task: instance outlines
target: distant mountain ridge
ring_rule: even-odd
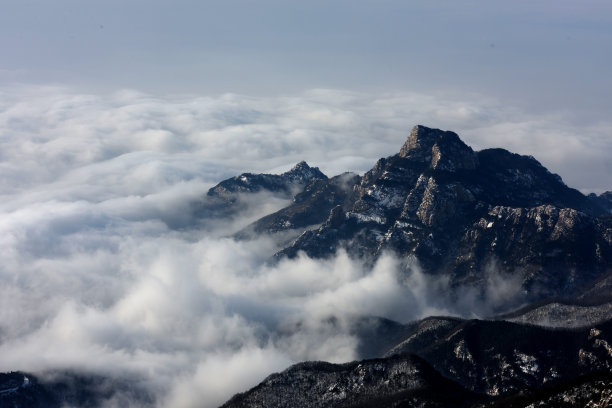
[[[261,174],[245,173],[225,180],[212,187],[201,200],[191,204],[195,216],[203,218],[226,217],[233,217],[246,209],[246,204],[240,200],[241,196],[259,193],[267,193],[279,198],[289,199],[304,188],[310,182],[316,180],[327,180],[327,176],[322,173],[317,167],[311,167],[303,160],[286,172],[279,175],[275,174]]]

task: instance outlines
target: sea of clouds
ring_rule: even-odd
[[[423,278],[416,263],[408,264],[411,275],[402,274],[409,260],[384,255],[371,269],[341,251],[331,260],[314,260],[303,256],[273,264],[265,262],[278,250],[274,241],[263,236],[253,241],[234,241],[227,234],[286,203],[276,200],[261,206],[223,229],[198,229],[191,205],[220,180],[244,172],[284,172],[302,159],[331,176],[348,170],[363,173],[379,158],[397,153],[415,123],[456,131],[473,148],[499,147],[534,156],[572,186],[588,191],[609,191],[608,176],[612,172],[607,155],[612,150],[611,123],[578,124],[560,113],[536,117],[483,97],[406,94],[371,95],[337,90],[312,90],[295,96],[253,97],[230,94],[211,97],[178,96],[161,98],[128,90],[107,95],[80,94],[64,88],[15,86],[0,89],[0,372],[19,370],[42,374],[49,370],[68,370],[124,379],[149,392],[158,407],[213,407],[293,363],[305,360],[349,361],[358,357],[359,340],[350,327],[355,318],[363,315],[384,317],[404,322],[439,313],[471,314],[469,303],[455,306],[435,301],[432,290],[444,284]],[[120,395],[107,400],[107,406],[120,405],[126,401]],[[480,313],[488,309],[479,303]]]

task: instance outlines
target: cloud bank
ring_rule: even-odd
[[[370,270],[341,251],[331,260],[315,260],[304,257],[271,265],[265,262],[277,249],[273,240],[235,242],[218,231],[198,231],[189,206],[217,182],[241,172],[281,172],[303,159],[332,175],[348,170],[362,172],[370,168],[377,158],[397,153],[412,126],[417,123],[454,130],[475,148],[500,146],[536,157],[574,186],[587,190],[604,191],[611,170],[605,155],[612,150],[611,123],[579,125],[562,116],[534,117],[480,97],[458,98],[415,94],[370,95],[330,90],[314,90],[295,96],[256,98],[237,95],[160,98],[128,90],[107,96],[78,94],[62,88],[11,87],[0,92],[0,371],[66,369],[131,379],[153,393],[158,407],[217,406],[233,394],[256,384],[270,373],[302,360],[346,361],[357,358],[358,340],[350,329],[358,315],[380,316],[404,322],[434,313],[470,313],[469,301],[455,309],[433,296],[443,283],[424,279],[415,264],[386,255]],[[498,289],[501,277],[493,276]],[[490,293],[495,298],[509,295]]]

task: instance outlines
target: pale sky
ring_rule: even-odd
[[[254,95],[289,94],[311,88],[330,88],[378,92],[399,91],[439,91],[476,92],[534,109],[564,109],[591,113],[593,118],[609,109],[612,92],[612,3],[604,0],[570,1],[501,1],[479,0],[472,1],[314,0],[310,1],[252,0],[193,1],[127,0],[84,1],[80,0],[4,0],[0,17],[0,80],[4,83],[18,82],[71,85],[88,90],[113,90],[127,88],[162,94],[188,93],[213,94],[230,92]]]

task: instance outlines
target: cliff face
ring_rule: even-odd
[[[386,250],[400,255],[417,257],[427,274],[448,275],[452,285],[482,284],[487,266],[494,262],[499,272],[520,276],[523,288],[533,300],[547,296],[560,296],[583,288],[594,280],[608,273],[612,264],[612,246],[610,222],[603,215],[609,211],[600,202],[566,186],[559,176],[551,173],[532,157],[516,155],[501,149],[489,149],[476,153],[453,133],[416,126],[397,155],[379,160],[371,171],[366,173],[319,228],[305,232],[294,242],[276,255],[293,257],[301,250],[313,257],[331,256],[339,248],[346,248],[351,255],[373,260]]]
[[[253,389],[230,400],[226,407],[282,406],[284,400],[295,406],[455,406],[459,400],[466,406],[572,406],[578,405],[605,406],[611,399],[612,337],[610,308],[612,280],[612,226],[608,194],[586,196],[564,184],[560,177],[547,171],[534,157],[516,155],[500,148],[474,152],[455,133],[416,126],[398,154],[379,160],[371,170],[355,181],[351,189],[333,196],[335,205],[323,223],[306,228],[294,242],[277,253],[275,258],[294,257],[302,251],[312,257],[329,257],[341,248],[369,263],[386,251],[418,260],[426,274],[443,278],[459,298],[464,287],[483,290],[490,284],[490,271],[508,278],[516,285],[511,301],[500,305],[507,310],[514,305],[528,305],[513,313],[489,321],[436,317],[405,325],[384,323],[378,333],[388,341],[377,341],[375,332],[362,337],[364,351],[382,358],[341,365],[318,363],[300,364],[271,377]],[[261,232],[279,232],[279,228],[260,228]],[[456,395],[455,401],[443,400],[443,395]],[[300,208],[304,214],[310,211],[308,204]],[[286,215],[282,210],[267,219]]]

